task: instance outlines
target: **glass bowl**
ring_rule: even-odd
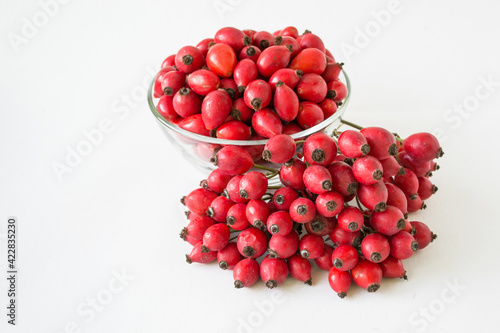
[[[155,101],[153,94],[154,78],[149,87],[148,94],[148,103],[150,108],[158,123],[160,128],[172,145],[179,149],[186,160],[207,175],[217,167],[210,160],[214,155],[215,152],[223,146],[230,145],[240,146],[251,154],[255,161],[259,160],[267,140],[228,140],[209,137],[193,133],[183,129],[163,118],[156,108]],[[351,86],[349,78],[343,69],[340,80],[344,82],[347,88],[347,94],[342,103],[334,114],[320,123],[306,130],[290,135],[294,139],[305,139],[314,133],[323,132],[331,135],[334,129],[338,127],[345,112],[350,99],[351,90]],[[257,163],[276,169],[280,169],[280,165],[275,165],[261,160]]]

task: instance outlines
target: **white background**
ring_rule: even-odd
[[[14,328],[6,324],[7,286],[4,273],[0,273],[0,332],[303,332],[331,330],[357,332],[447,332],[493,331],[500,306],[498,243],[500,229],[498,221],[498,127],[500,100],[499,2],[493,1],[401,1],[382,28],[372,13],[388,10],[390,1],[246,1],[241,0],[175,1],[74,1],[59,6],[45,23],[42,6],[36,1],[2,1],[0,5],[0,155],[0,265],[5,272],[7,217],[16,216],[19,220],[19,274],[18,325]],[[407,261],[408,281],[385,281],[378,292],[371,295],[353,286],[347,299],[340,300],[327,284],[327,272],[315,270],[313,288],[292,280],[271,292],[261,283],[248,290],[233,289],[232,273],[222,271],[215,265],[186,265],[184,255],[191,250],[177,234],[186,223],[177,200],[199,184],[204,175],[187,164],[161,133],[142,95],[142,81],[148,81],[163,59],[185,45],[194,45],[224,26],[272,31],[294,24],[301,32],[306,28],[321,36],[338,61],[343,61],[353,84],[352,98],[345,118],[363,125],[382,125],[404,136],[421,131],[439,132],[446,155],[439,162],[441,169],[433,178],[440,191],[427,201],[428,209],[411,217],[426,222],[439,236],[436,242]],[[102,121],[111,123],[111,129],[80,163],[59,178],[53,169],[54,163],[65,164],[67,153],[85,139],[84,132],[97,128]],[[97,296],[106,304],[94,311],[86,304]],[[131,279],[116,284],[114,276],[124,271]],[[26,36],[26,20],[41,26]],[[10,39],[26,38],[16,46]],[[364,39],[359,35],[368,29],[370,36]],[[116,294],[109,293],[110,282]],[[489,88],[482,82],[493,81]]]

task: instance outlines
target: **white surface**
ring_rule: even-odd
[[[1,89],[0,162],[0,233],[5,234],[7,216],[15,215],[19,220],[20,273],[18,323],[15,329],[6,324],[6,280],[0,279],[0,332],[303,332],[332,330],[356,332],[451,332],[492,331],[499,311],[498,264],[498,164],[500,160],[497,150],[500,90],[498,82],[474,110],[460,115],[446,110],[471,101],[483,77],[500,82],[498,1],[409,1],[398,5],[399,12],[364,45],[355,43],[357,29],[376,28],[371,12],[387,9],[390,1],[345,1],[287,2],[227,0],[191,1],[72,1],[60,6],[55,15],[15,51],[8,39],[11,33],[22,35],[23,19],[39,15],[42,7],[37,1],[0,2]],[[407,262],[409,281],[385,281],[379,291],[371,295],[353,286],[348,298],[341,301],[329,288],[325,272],[315,270],[313,288],[292,280],[271,292],[261,283],[248,290],[234,290],[231,273],[220,271],[216,266],[186,265],[184,258],[190,247],[179,239],[178,232],[186,222],[178,210],[178,198],[192,190],[203,177],[164,139],[142,97],[124,108],[126,98],[133,92],[140,94],[142,81],[150,78],[149,69],[158,69],[164,58],[183,46],[213,35],[222,25],[273,31],[291,24],[318,33],[339,61],[343,61],[353,83],[353,95],[346,118],[361,124],[385,126],[403,135],[439,129],[446,137],[442,142],[446,153],[433,180],[440,188],[436,196],[427,201],[428,209],[413,216],[429,224],[439,237],[436,242]],[[102,120],[112,127],[90,154],[59,181],[53,169],[54,162],[65,163],[67,146],[74,149],[85,137],[81,132],[98,127]],[[95,311],[86,305],[91,298],[113,296],[109,303]],[[115,284],[114,275],[123,270],[134,279]],[[5,238],[0,238],[0,267],[5,268]],[[343,42],[359,49],[351,56],[341,51]],[[448,284],[455,281],[466,288],[450,294]],[[225,12],[217,12],[215,5],[226,4]],[[428,320],[420,312],[430,308]]]

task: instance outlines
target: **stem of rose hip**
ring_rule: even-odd
[[[258,164],[254,164],[254,167],[260,169],[268,171],[273,172],[273,173],[278,171],[279,172],[278,170],[271,168],[263,166]]]
[[[270,172],[266,174],[266,178],[269,179],[274,177],[279,174],[279,171],[274,171],[276,172]]]
[[[282,186],[268,186],[268,189],[278,189],[282,188]]]
[[[342,119],[341,120],[342,123],[357,129],[360,130],[362,130],[364,127],[361,126],[346,120]]]
[[[294,142],[296,143],[294,144],[298,145],[304,143],[305,143],[306,140],[298,140]]]
[[[355,197],[357,205],[360,211],[363,212],[362,206],[357,195]]]

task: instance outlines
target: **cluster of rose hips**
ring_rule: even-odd
[[[166,58],[156,78],[153,95],[158,99],[157,110],[165,119],[188,131],[202,135],[232,140],[258,140],[272,137],[279,134],[295,134],[316,125],[336,112],[338,106],[347,94],[346,86],[338,79],[343,65],[336,63],[331,53],[326,49],[322,40],[316,35],[308,31],[300,35],[295,27],[288,27],[273,34],[265,31],[241,30],[230,27],[219,29],[213,38],[204,39],[196,46],[184,46],[177,53]]]
[[[188,262],[208,263],[217,260],[222,269],[232,269],[236,288],[250,287],[261,278],[270,289],[283,283],[290,276],[311,285],[311,259],[320,268],[329,272],[329,282],[333,290],[342,298],[346,296],[352,281],[372,293],[378,289],[383,278],[407,278],[402,260],[411,257],[416,250],[425,248],[435,237],[426,224],[418,221],[408,221],[408,214],[424,208],[424,203],[437,189],[429,179],[436,166],[434,160],[443,154],[437,139],[429,133],[413,134],[404,140],[385,129],[377,127],[366,127],[359,130],[334,131],[331,137],[324,133],[317,133],[297,142],[285,133],[269,138],[262,154],[263,160],[282,165],[278,171],[255,164],[250,154],[240,147],[228,145],[217,151],[212,161],[218,166],[199,187],[181,200],[188,209],[189,224],[181,231],[181,237],[195,247],[187,257]],[[283,186],[268,186],[268,179],[278,175]],[[266,169],[268,173],[258,170],[251,168]]]

